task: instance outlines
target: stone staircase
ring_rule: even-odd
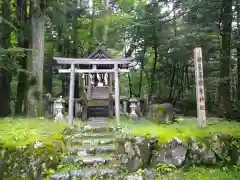
[[[82,179],[86,180],[99,179],[115,179],[119,176],[120,162],[117,157],[117,148],[116,144],[117,138],[119,133],[115,132],[113,128],[109,127],[108,128],[108,124],[104,118],[93,118],[88,124],[88,128],[80,129],[74,129],[74,134],[71,136],[70,145],[68,149],[70,154],[63,158],[60,164],[64,166],[65,165],[71,165],[77,168],[69,169],[58,172],[50,177],[50,180],[67,180]]]
[[[96,105],[94,106],[89,106],[88,109],[88,113],[87,111],[88,117],[109,117],[109,105]]]

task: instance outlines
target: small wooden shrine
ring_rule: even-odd
[[[102,112],[107,110],[108,114],[112,111],[106,108],[111,108],[111,98],[114,103],[115,115],[117,122],[120,118],[120,105],[119,82],[119,73],[125,73],[129,72],[128,66],[133,59],[132,57],[126,58],[122,58],[114,59],[109,56],[103,48],[104,47],[100,46],[92,53],[86,58],[73,58],[53,57],[60,64],[66,64],[71,65],[71,69],[59,69],[59,73],[70,73],[69,103],[68,113],[69,119],[69,124],[72,124],[73,120],[74,96],[74,91],[75,73],[80,73],[83,78],[84,83],[85,95],[87,102],[87,108],[88,118],[91,111],[98,111]],[[99,114],[95,113],[95,117]]]

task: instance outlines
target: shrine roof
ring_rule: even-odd
[[[104,50],[102,46],[98,46],[100,47],[96,48],[96,50],[89,55],[88,58],[91,59],[111,59],[111,56],[109,54],[109,52],[105,51],[107,50]]]

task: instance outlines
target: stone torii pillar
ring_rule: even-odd
[[[115,113],[117,124],[119,124],[120,118],[120,98],[119,87],[119,83],[118,68],[118,64],[114,64],[114,74],[115,90]]]
[[[74,102],[74,91],[75,87],[74,89],[75,83],[75,64],[71,64],[70,77],[70,81],[69,96],[69,107],[68,112],[69,116],[68,119],[69,125],[72,125],[73,123],[73,118]]]
[[[69,102],[68,106],[69,104],[68,111],[68,121],[69,125],[72,125],[73,121],[74,101],[74,91],[75,87],[74,89],[75,83],[75,64],[72,63],[71,65],[70,72],[70,80],[69,95]],[[67,72],[61,72],[60,70],[60,73],[69,73]]]

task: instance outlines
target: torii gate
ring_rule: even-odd
[[[135,59],[131,57],[127,58],[115,59],[97,59],[77,58],[72,58],[54,57],[55,61],[56,59],[59,64],[67,64],[71,65],[71,69],[59,69],[59,73],[70,73],[70,79],[69,98],[68,121],[69,125],[72,125],[73,121],[73,117],[74,99],[75,73],[114,73],[115,95],[115,115],[117,123],[118,124],[119,124],[120,116],[120,103],[119,82],[119,78],[118,73],[128,73],[130,69],[120,69],[119,70],[118,65],[122,64],[126,65],[130,64],[132,60],[134,60]],[[96,65],[98,65],[99,64],[108,64],[114,65],[114,69],[97,69]],[[86,64],[93,65],[92,69],[76,69],[75,66],[75,65]]]

